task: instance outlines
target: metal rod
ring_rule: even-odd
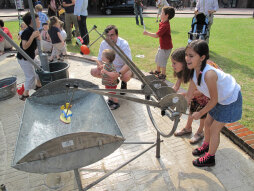
[[[156,158],[160,158],[160,142],[161,142],[160,138],[160,134],[157,130],[157,134],[156,147]]]
[[[4,32],[0,27],[0,33],[12,46],[16,48],[16,50],[30,62],[36,69],[40,71],[45,71],[38,65],[37,65],[31,57],[27,55],[27,53],[18,46],[5,32],[4,34]]]
[[[79,171],[78,169],[74,169],[74,172],[76,180],[79,190],[79,191],[83,191],[82,186],[81,180],[80,176]]]
[[[66,88],[67,88],[66,92],[65,105],[68,101],[68,98],[70,86],[70,84],[66,84]]]
[[[82,39],[88,35],[91,31],[97,28],[97,26],[95,24],[90,31],[87,31],[89,32],[85,34],[82,38]]]
[[[91,89],[83,89],[89,92],[96,93],[96,94],[108,96],[117,98],[131,101],[138,103],[144,104],[160,108],[161,107],[159,103],[147,100],[145,100],[138,98],[131,97],[127,96],[119,95],[108,93],[102,92],[97,90]]]
[[[123,144],[155,144],[155,142],[123,142]]]
[[[71,104],[74,94],[78,87],[78,85],[74,84],[72,95],[70,100],[69,105],[67,109],[66,116],[68,115],[68,112],[71,106]],[[68,118],[67,116],[66,119]]]
[[[87,186],[83,189],[84,191],[87,190],[100,182],[112,174],[125,166],[134,160],[139,157],[143,154],[151,149],[157,145],[157,143],[155,143],[149,147],[148,148],[137,155],[123,164],[119,167],[112,171],[106,174],[97,180]]]
[[[88,48],[89,48],[103,36],[101,34],[95,41],[88,46]]]
[[[129,93],[136,94],[140,94],[144,95],[145,94],[144,90],[138,90],[124,89],[114,89],[113,91],[117,93]],[[112,89],[95,89],[87,88],[89,89],[85,89],[87,90],[91,89],[92,90],[96,90],[102,92],[112,92]]]

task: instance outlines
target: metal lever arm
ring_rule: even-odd
[[[110,89],[108,90],[107,88],[106,90],[102,89],[83,89],[86,91],[94,93],[101,95],[110,96],[108,97],[113,97],[126,100],[132,101],[134,102],[143,104],[152,106],[156,107],[161,108],[160,104],[158,102],[146,100],[138,98],[130,97],[131,96],[118,95],[110,93],[104,92],[106,91],[111,92],[115,92],[114,90]],[[139,90],[135,90],[133,91],[137,91]],[[129,89],[128,92],[129,94]],[[123,91],[118,91],[121,92]],[[142,94],[141,92],[140,94]]]
[[[138,98],[130,97],[131,96],[118,95],[106,92],[122,92],[138,94],[146,95],[148,94],[144,94],[143,90],[128,90],[122,91],[122,90],[102,89],[83,89],[85,90],[94,93],[107,96],[113,97],[126,100],[133,101],[137,103],[139,103],[151,106],[157,107],[163,110],[168,110],[169,107],[173,110],[169,110],[171,112],[175,111],[176,112],[182,113],[186,113],[187,107],[187,102],[183,96],[179,94],[174,93],[167,95],[160,100],[159,102],[157,101],[151,101]]]

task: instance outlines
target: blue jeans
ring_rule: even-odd
[[[140,20],[142,26],[143,24],[143,20],[142,11],[142,7],[138,5],[134,4],[134,9],[136,16],[136,24],[139,25],[138,15],[140,15]]]

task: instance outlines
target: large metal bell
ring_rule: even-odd
[[[82,88],[97,88],[97,86],[87,81],[76,79],[61,79],[53,82],[44,86],[30,97],[26,101],[22,120],[18,137],[12,166],[17,169],[28,172],[39,173],[49,173],[62,172],[75,169],[86,166],[98,161],[107,156],[119,148],[124,141],[123,136],[107,104],[102,96],[82,90],[73,88],[69,88],[68,95],[70,99],[73,90],[75,92],[71,104],[71,110],[73,115],[71,119],[71,123],[67,124],[63,123],[59,118],[61,111],[60,106],[66,103],[67,91],[66,83],[73,87],[75,84]]]

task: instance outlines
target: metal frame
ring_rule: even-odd
[[[105,33],[101,34],[96,30],[97,26],[94,26],[91,31],[94,30],[103,38],[111,47],[125,62],[142,83],[142,90],[123,90],[91,89],[87,89],[79,88],[79,89],[102,95],[114,97],[121,99],[132,101],[146,105],[147,110],[150,119],[153,125],[157,132],[156,142],[127,142],[122,144],[150,144],[152,145],[137,155],[110,172],[107,173],[103,176],[97,180],[88,185],[84,189],[82,186],[79,170],[75,168],[74,172],[78,187],[80,191],[84,191],[89,189],[128,164],[142,155],[151,149],[156,146],[156,158],[160,158],[160,143],[163,141],[160,136],[167,137],[172,136],[176,129],[178,125],[182,113],[186,113],[187,107],[187,103],[185,99],[182,95],[176,94],[172,88],[168,87],[166,83],[162,81],[156,79],[155,76],[145,76],[133,62],[126,55],[116,44],[104,37]],[[150,106],[157,107],[161,109],[162,116],[166,115],[170,119],[174,122],[172,130],[166,134],[158,128],[154,118],[151,111]],[[141,99],[129,96],[113,94],[108,92],[123,93],[134,94],[138,94],[145,95],[145,99]],[[97,37],[96,41],[99,39]]]
[[[106,174],[97,180],[90,184],[84,188],[82,188],[81,180],[80,175],[78,169],[74,169],[74,172],[78,187],[80,191],[87,190],[93,186],[100,182],[112,174],[125,166],[151,149],[156,146],[156,158],[160,158],[160,144],[162,141],[160,136],[167,137],[171,136],[173,134],[177,127],[181,113],[186,113],[187,103],[185,99],[182,95],[176,94],[172,88],[168,87],[166,83],[155,78],[155,76],[145,76],[133,62],[126,55],[116,44],[109,40],[105,36],[105,31],[102,35],[97,31],[96,26],[92,28],[98,33],[100,37],[95,40],[97,41],[101,36],[112,48],[125,62],[142,83],[142,90],[117,90],[95,89],[84,89],[97,94],[109,96],[132,101],[143,104],[147,105],[147,110],[152,123],[155,128],[157,132],[157,137],[155,142],[141,142],[123,143],[126,144],[152,144],[148,148],[143,151],[114,170]],[[168,134],[164,134],[157,126],[154,119],[149,106],[157,107],[161,109],[161,114],[169,117],[174,123],[172,130]],[[47,73],[48,69],[47,55],[43,55],[39,48],[39,53],[42,65],[42,68],[37,65],[21,48],[17,45],[0,29],[0,34],[4,36],[7,40],[9,42],[38,70]],[[145,95],[145,99],[141,99],[129,96],[126,96],[108,93],[109,92],[124,93]],[[28,0],[34,28],[36,29],[35,19],[31,0]]]
[[[121,165],[117,168],[113,170],[112,171],[107,173],[100,178],[88,185],[84,188],[82,188],[82,185],[80,176],[79,171],[78,169],[74,169],[75,178],[79,189],[79,191],[85,191],[89,189],[105,179],[109,176],[122,168],[145,153],[151,149],[156,146],[156,158],[160,158],[160,142],[161,144],[162,140],[160,140],[160,134],[161,133],[157,132],[157,137],[156,142],[127,142],[122,144],[152,144],[148,148],[138,154]]]

